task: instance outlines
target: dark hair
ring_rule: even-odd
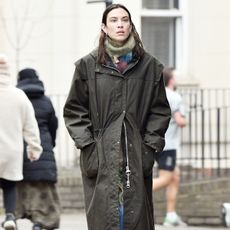
[[[120,4],[113,4],[109,6],[105,9],[105,10],[102,17],[102,23],[106,25],[106,21],[107,19],[108,13],[114,9],[121,8],[125,10],[128,14],[129,18],[132,28],[131,33],[133,36],[136,43],[135,47],[134,48],[134,52],[136,56],[140,57],[143,55],[144,51],[143,45],[138,33],[132,21],[130,12],[129,11],[124,5]],[[104,64],[106,59],[106,52],[104,43],[106,38],[106,35],[102,29],[101,31],[99,40],[98,57],[98,62],[102,64]]]
[[[168,86],[170,80],[171,80],[173,76],[172,72],[176,69],[173,67],[165,67],[163,70],[163,74],[165,85],[166,86]]]

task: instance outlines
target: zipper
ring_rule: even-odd
[[[126,178],[126,188],[130,188],[131,187],[130,180],[131,171],[129,167],[129,161],[128,146],[127,130],[126,125],[124,120],[123,123],[123,124],[125,136],[125,147],[126,163],[126,172],[125,170]]]

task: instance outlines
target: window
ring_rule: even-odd
[[[147,51],[154,56],[165,65],[170,66],[176,67],[176,68],[180,67],[181,55],[182,57],[181,51],[183,46],[181,36],[182,32],[182,13],[180,7],[179,0],[142,0],[142,11],[141,24],[142,32],[141,30],[142,40],[144,45]]]
[[[143,24],[142,30],[143,42],[147,51],[153,55],[163,63],[166,65],[175,66],[175,18],[167,18],[147,17],[143,17],[142,20],[142,26]]]
[[[178,0],[143,0],[142,5],[143,8],[152,9],[167,9],[178,8]]]

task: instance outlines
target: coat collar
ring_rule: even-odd
[[[108,74],[111,75],[122,77],[124,77],[124,74],[135,66],[139,61],[140,60],[136,57],[135,56],[133,62],[130,63],[127,68],[123,73],[119,72],[119,71],[116,67],[106,64],[104,64],[102,65],[97,62],[98,52],[98,48],[95,48],[90,54],[95,61],[95,72]]]

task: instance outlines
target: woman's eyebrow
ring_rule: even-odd
[[[114,18],[115,19],[119,17],[115,16],[112,16],[109,18]],[[130,18],[128,16],[124,16],[121,18]]]

